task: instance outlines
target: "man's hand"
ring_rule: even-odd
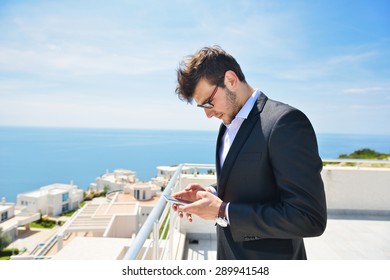
[[[207,193],[211,195],[212,197],[211,191],[209,188],[205,188],[198,184],[189,184],[183,191],[172,194],[173,197],[190,201],[194,201],[195,202],[190,205],[194,205],[192,204],[197,203],[196,201],[202,199],[202,196],[198,196],[198,193]],[[185,211],[182,210],[184,209],[179,208],[179,205],[175,204],[173,204],[173,210],[178,212],[180,218],[183,218]],[[192,222],[192,216],[190,212],[186,212],[187,219],[191,222]]]
[[[198,184],[189,184],[184,190],[176,193],[172,194],[173,197],[178,199],[182,199],[190,201],[195,201],[197,200],[197,196],[196,195],[198,191],[210,191]]]
[[[184,205],[177,205],[177,210],[180,212],[186,213],[187,217],[190,215],[194,214],[206,220],[213,220],[217,217],[218,213],[222,200],[218,197],[214,195],[210,192],[204,191],[197,191],[196,196],[196,201],[190,204]]]

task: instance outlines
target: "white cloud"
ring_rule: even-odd
[[[69,75],[95,75],[108,74],[131,75],[136,75],[172,69],[173,65],[172,61],[173,55],[172,53],[157,51],[145,54],[123,54],[111,53],[86,46],[68,46],[68,48],[58,48],[54,50],[51,47],[44,50],[27,50],[13,49],[4,47],[0,48],[0,69],[11,71],[16,71],[34,73],[44,75],[56,74]]]
[[[341,108],[332,112],[334,119],[340,119],[353,111],[346,104],[365,105],[374,107],[380,103],[387,107],[389,87],[387,81],[388,63],[386,57],[388,41],[385,34],[380,42],[373,42],[372,37],[358,40],[352,32],[335,38],[335,23],[324,26],[317,25],[328,20],[322,14],[316,14],[313,21],[311,6],[316,12],[322,4],[279,3],[266,1],[240,1],[231,6],[222,1],[157,1],[152,5],[137,1],[115,1],[109,4],[93,1],[67,1],[63,2],[42,1],[34,3],[11,4],[0,20],[2,31],[0,42],[0,94],[2,108],[0,119],[2,124],[72,126],[76,125],[93,126],[153,128],[157,126],[172,128],[217,129],[219,120],[208,120],[202,112],[178,102],[174,104],[175,70],[180,59],[205,45],[219,44],[236,57],[250,83],[256,87],[269,88],[270,97],[276,96],[310,112],[314,119],[319,119],[321,125],[332,119],[327,111],[335,103],[342,103]],[[365,93],[376,94],[377,100],[359,98]],[[316,111],[310,108],[317,103],[322,105]],[[374,119],[375,109],[369,109]],[[327,9],[324,14],[333,12]],[[385,109],[381,109],[380,117]]]
[[[364,94],[369,93],[367,94],[380,93],[384,93],[389,94],[390,92],[390,87],[374,86],[370,87],[359,87],[349,88],[342,90],[342,93],[351,94]]]
[[[357,54],[351,54],[335,56],[329,60],[329,64],[342,64],[347,63],[347,64],[365,61],[367,60],[375,57],[378,56],[378,53],[374,51],[370,51],[366,52]]]

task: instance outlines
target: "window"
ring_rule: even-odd
[[[7,220],[8,218],[8,212],[5,212],[1,213],[1,221]]]
[[[62,206],[62,213],[65,213],[69,211],[69,204],[67,203],[63,205]]]
[[[68,201],[69,197],[69,193],[65,193],[63,194],[62,195],[62,200],[63,202]]]

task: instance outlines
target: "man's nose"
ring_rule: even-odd
[[[210,118],[214,116],[215,114],[214,110],[212,109],[210,109],[204,108],[205,113],[208,118]]]

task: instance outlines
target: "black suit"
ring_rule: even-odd
[[[230,202],[229,209],[230,226],[224,228],[217,225],[217,259],[306,259],[306,255],[303,238],[321,235],[326,228],[326,204],[323,184],[320,173],[322,168],[322,162],[319,156],[315,133],[310,122],[302,112],[285,104],[271,100],[261,93],[247,119],[243,122],[229,151],[221,170],[219,155],[222,136],[227,128],[222,124],[219,133],[216,152],[217,180],[217,187],[218,195],[223,201]]]

